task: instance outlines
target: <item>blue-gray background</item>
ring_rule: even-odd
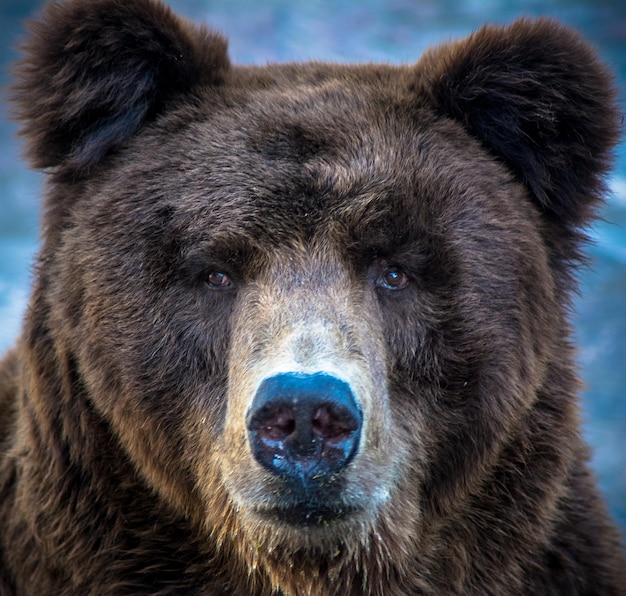
[[[615,68],[619,88],[626,89],[626,3],[622,0],[344,0],[173,0],[169,3],[179,12],[195,20],[203,20],[229,36],[231,58],[238,62],[263,64],[270,61],[302,60],[414,62],[427,46],[471,32],[486,21],[504,23],[519,15],[552,15],[581,30],[597,46],[601,55]],[[611,510],[626,531],[626,146],[619,146],[616,171],[611,180],[612,195],[602,213],[603,220],[593,228],[592,267],[582,273],[581,295],[576,301],[576,333],[580,349],[579,360],[586,386],[583,398],[585,432],[594,449],[594,465]],[[1,102],[0,125],[0,352],[10,346],[18,331],[29,291],[30,267],[37,242],[41,178],[27,169],[21,158],[14,125],[8,121],[5,101]],[[1,84],[7,83],[7,64],[16,57],[13,49],[22,31],[21,22],[36,10],[39,0],[0,0],[0,50]]]

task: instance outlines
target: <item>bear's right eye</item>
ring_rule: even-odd
[[[226,273],[218,271],[210,272],[207,278],[207,285],[212,289],[216,290],[220,290],[231,289],[234,285],[230,277]]]

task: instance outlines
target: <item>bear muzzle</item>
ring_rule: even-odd
[[[289,372],[274,375],[262,381],[246,414],[246,425],[251,452],[258,463],[268,471],[301,489],[320,487],[336,478],[353,459],[358,450],[363,422],[363,415],[350,387],[345,381],[325,373],[294,373]]]

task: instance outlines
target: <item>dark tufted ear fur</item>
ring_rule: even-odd
[[[457,120],[494,155],[504,161],[520,181],[524,183],[546,217],[564,232],[571,232],[589,220],[605,189],[602,178],[610,166],[612,149],[617,141],[621,120],[611,74],[598,59],[593,49],[573,31],[550,19],[519,19],[508,27],[486,26],[464,40],[431,50],[425,54],[419,64],[427,80],[426,89],[438,113]]]
[[[22,123],[21,131],[28,141],[28,156],[36,167],[62,166],[76,176],[96,164],[108,153],[121,145],[149,119],[154,117],[169,99],[199,84],[220,84],[229,66],[224,38],[204,28],[197,28],[178,18],[160,2],[149,0],[94,0],[87,2],[48,3],[39,19],[30,25],[30,35],[23,49],[27,55],[16,65],[13,93],[17,117]]]

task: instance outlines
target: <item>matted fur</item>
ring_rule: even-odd
[[[271,596],[453,594],[617,595],[626,593],[626,567],[619,537],[596,490],[578,420],[578,389],[567,313],[585,231],[602,197],[620,122],[611,74],[578,34],[549,19],[516,21],[508,27],[487,26],[465,39],[430,49],[414,66],[309,64],[231,66],[222,36],[184,21],[153,0],[67,0],[48,4],[26,38],[23,58],[15,67],[14,103],[31,164],[47,171],[42,243],[22,335],[0,365],[0,594],[222,594]],[[321,372],[349,385],[364,419],[358,451],[345,470],[299,491],[255,462],[244,423],[259,385],[273,374]]]

